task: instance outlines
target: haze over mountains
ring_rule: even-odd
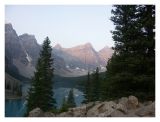
[[[90,43],[86,43],[86,44],[79,45],[71,48],[64,48],[59,44],[55,45],[53,48],[54,65],[55,69],[55,74],[63,76],[72,77],[83,75],[86,75],[88,71],[94,71],[98,66],[100,69],[100,71],[105,71],[105,67],[109,58],[111,57],[113,53],[112,49],[106,46],[104,48],[97,52]],[[35,70],[36,63],[39,56],[39,53],[41,49],[41,45],[38,44],[35,36],[33,35],[25,34],[18,36],[16,32],[13,28],[11,24],[5,24],[5,67],[7,72],[11,73],[16,72],[17,74],[21,74],[22,76],[30,78],[33,74]]]

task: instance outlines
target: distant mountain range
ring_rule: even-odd
[[[107,46],[106,46],[98,52],[94,49],[90,43],[85,43],[87,44],[80,45],[70,48],[64,48],[59,44],[55,45],[52,52],[54,59],[55,74],[63,76],[72,77],[84,75],[86,75],[88,71],[94,71],[98,66],[100,69],[100,71],[105,71],[105,67],[109,58],[113,55],[113,50]],[[14,76],[14,73],[19,74],[25,77],[30,78],[33,74],[35,70],[36,63],[39,56],[39,53],[41,49],[41,45],[38,44],[36,39],[34,35],[25,34],[18,36],[16,32],[13,28],[11,24],[5,24],[5,69],[7,73],[8,71],[11,75],[13,74]]]

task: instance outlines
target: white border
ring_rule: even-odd
[[[95,122],[100,121],[98,122],[114,121],[119,121],[128,122],[128,120],[131,121],[143,121],[147,122],[154,121],[158,121],[160,118],[160,75],[158,74],[160,71],[160,26],[160,4],[158,4],[158,0],[0,0],[0,47],[0,58],[1,56],[0,65],[1,68],[0,73],[0,79],[1,77],[0,84],[1,82],[0,88],[1,90],[0,95],[1,99],[0,106],[0,122],[5,121],[20,122],[24,121],[25,122],[31,121],[36,122],[50,121],[59,122],[63,121],[67,122],[84,121],[91,121]],[[31,5],[47,5],[51,4],[56,5],[81,5],[103,5],[122,4],[156,4],[156,117],[154,118],[96,118],[96,120],[93,116],[93,118],[68,118],[5,118],[4,115],[5,114],[4,111],[5,106],[4,105],[4,26],[5,18],[4,9],[5,5],[26,5],[24,4]]]
[[[136,3],[141,4],[153,4],[157,2],[159,0],[4,0],[5,2],[5,4],[71,4],[69,5],[74,4],[94,4],[98,5],[99,4],[138,4]]]

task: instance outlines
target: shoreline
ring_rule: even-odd
[[[5,96],[5,100],[11,100],[22,99],[24,97],[20,96]]]

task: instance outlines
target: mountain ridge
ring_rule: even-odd
[[[93,47],[91,43],[87,42],[87,43],[79,45],[69,48],[65,48],[60,45],[61,44],[56,44],[52,49],[52,54],[55,60],[54,64],[55,68],[55,73],[59,75],[70,76],[75,76],[86,75],[88,71],[93,71],[97,68],[95,67],[100,67],[100,71],[104,71],[106,69],[104,68],[107,63],[104,59],[105,54],[102,53],[109,53],[104,49],[105,50],[96,51]],[[7,51],[8,51],[13,47],[12,40],[13,40],[17,43],[16,46],[19,45],[19,49],[22,49],[18,51],[17,50],[15,56],[16,54],[18,58],[19,59],[15,58],[11,59],[14,63],[18,69],[21,74],[22,71],[23,76],[27,75],[28,78],[32,75],[35,70],[36,63],[41,49],[41,45],[37,43],[37,39],[36,38],[33,34],[29,34],[25,33],[21,35],[18,36],[15,30],[13,29],[12,24],[5,24],[5,51],[6,57],[8,57],[8,55]],[[111,54],[109,54],[107,58],[107,59],[111,57]],[[7,43],[11,44],[10,45],[9,48]],[[23,55],[20,55],[21,52],[23,52]],[[112,49],[108,48],[108,51]],[[17,49],[13,49],[13,53],[15,50]],[[20,61],[19,58],[21,59]]]

